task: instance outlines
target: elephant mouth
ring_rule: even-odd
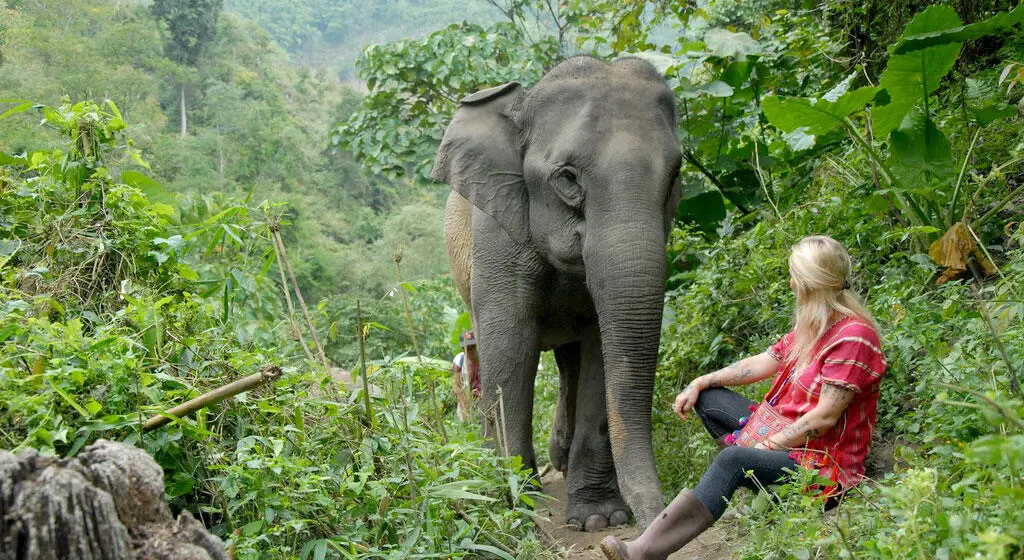
[[[550,262],[555,269],[563,273],[581,277],[585,276],[585,268],[583,256],[583,237],[582,232],[575,230],[557,239],[550,249]]]

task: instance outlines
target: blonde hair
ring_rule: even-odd
[[[807,236],[793,245],[789,260],[789,271],[793,281],[796,300],[794,319],[795,338],[788,360],[795,359],[797,372],[811,361],[815,345],[836,320],[846,316],[858,317],[876,328],[873,318],[856,293],[850,289],[849,278],[852,266],[850,256],[841,243],[827,236]]]

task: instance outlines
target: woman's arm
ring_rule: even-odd
[[[746,385],[766,378],[777,372],[780,362],[766,352],[742,360],[710,374],[701,376],[693,380],[676,398],[673,409],[683,420],[696,403],[700,392],[709,388],[716,387]]]
[[[818,403],[816,407],[799,418],[795,422],[769,438],[756,447],[764,449],[786,449],[799,448],[805,446],[807,441],[815,438],[826,432],[834,426],[842,416],[856,394],[854,390],[840,387],[832,384],[824,383],[822,387]]]

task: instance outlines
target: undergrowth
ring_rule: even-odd
[[[382,389],[369,404],[304,355],[288,320],[268,227],[276,206],[217,195],[175,198],[144,174],[146,165],[124,134],[124,123],[114,103],[82,103],[52,108],[18,105],[36,114],[64,140],[59,149],[0,157],[0,447],[17,450],[33,447],[49,455],[68,456],[101,436],[144,447],[164,468],[167,494],[175,510],[191,510],[228,543],[237,558],[339,558],[474,557],[531,558],[549,555],[534,537],[531,515],[537,490],[516,459],[499,458],[468,425],[456,423],[448,401],[448,362],[371,353],[371,383]],[[147,417],[267,366],[279,366],[284,373],[269,384],[146,433],[140,428]],[[420,307],[444,308],[454,296],[448,283],[432,282],[397,287],[418,293]],[[329,338],[356,338],[354,326],[334,324],[323,329]],[[318,322],[329,320],[323,306],[310,311]],[[442,395],[436,408],[428,396],[434,387]],[[366,324],[380,327],[371,305]],[[389,331],[368,328],[370,340]],[[431,351],[450,349],[444,337]]]
[[[823,515],[821,499],[803,490],[810,473],[803,473],[791,483],[759,497],[744,510],[742,558],[1020,558],[1024,553],[1024,513],[1019,506],[1024,495],[1024,404],[1012,380],[1024,367],[1024,308],[1019,287],[1024,285],[1024,232],[1011,220],[1003,237],[990,244],[1000,270],[992,279],[967,278],[935,286],[940,270],[929,257],[912,250],[908,236],[882,216],[857,205],[858,188],[820,171],[810,201],[794,206],[778,220],[765,220],[712,242],[687,230],[676,230],[671,248],[680,260],[699,263],[673,279],[679,286],[667,296],[673,319],[665,331],[655,407],[655,441],[660,473],[667,494],[695,484],[716,452],[696,420],[681,425],[670,409],[673,396],[691,379],[744,356],[761,352],[791,328],[792,301],[785,261],[791,245],[803,235],[829,234],[847,245],[855,262],[854,288],[864,296],[880,327],[889,369],[882,387],[875,445],[885,466],[849,496],[836,511]],[[767,387],[765,382],[741,389],[753,400],[762,398]]]

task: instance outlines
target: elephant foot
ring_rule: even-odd
[[[620,498],[597,503],[581,503],[575,502],[570,498],[566,513],[567,524],[581,531],[591,532],[628,523],[631,517],[629,508]]]
[[[664,509],[664,502],[659,488],[655,488],[637,492],[631,495],[629,502],[635,504],[632,509],[636,523],[638,529],[644,530],[654,522]]]

